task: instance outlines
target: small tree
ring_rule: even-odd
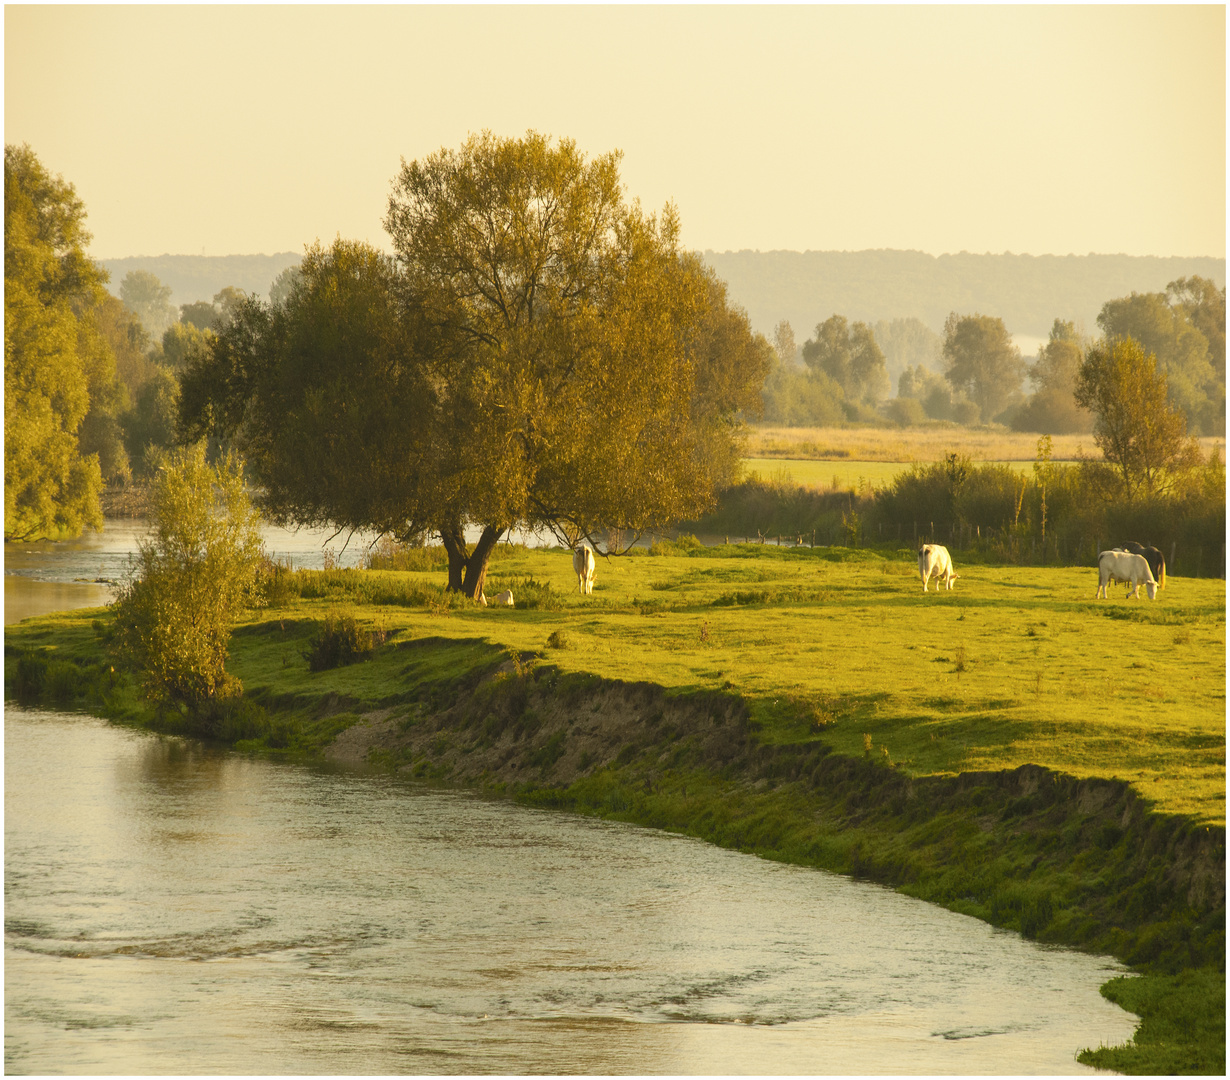
[[[134,577],[121,589],[113,608],[116,617],[118,653],[140,673],[149,697],[163,702],[198,707],[209,699],[238,695],[241,683],[224,671],[232,621],[243,608],[257,602],[254,589],[262,549],[258,515],[246,494],[239,460],[229,454],[215,468],[207,464],[203,447],[177,451],[157,476],[151,496],[151,537],[139,544]]]
[[[1182,411],[1169,405],[1166,374],[1158,367],[1157,358],[1129,336],[1110,342],[1101,342],[1090,349],[1078,372],[1074,397],[1077,404],[1094,412],[1094,439],[1114,473],[1123,494],[1129,501],[1139,494],[1158,494],[1170,488],[1176,478],[1201,461],[1196,442],[1186,437],[1186,420]]]

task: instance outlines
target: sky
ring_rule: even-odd
[[[845,6],[375,6],[5,6],[5,142],[29,144],[46,167],[74,184],[87,209],[94,257],[295,252],[339,235],[389,248],[382,221],[397,168],[485,129],[514,138],[529,130],[572,139],[590,156],[620,149],[626,193],[650,209],[676,203],[686,245],[696,250],[865,250],[1225,256],[1225,8],[1167,6]]]

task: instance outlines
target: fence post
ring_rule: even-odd
[[[1177,541],[1173,541],[1171,549],[1169,565],[1173,568],[1175,563]]]

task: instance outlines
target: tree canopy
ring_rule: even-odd
[[[986,424],[1001,413],[1019,394],[1025,371],[1025,365],[1001,318],[979,315],[959,316],[953,311],[945,322],[942,354],[946,365],[944,375],[955,390],[964,391],[978,407],[981,421]]]
[[[1149,353],[1155,355],[1165,371],[1171,401],[1184,412],[1191,430],[1211,435],[1225,431],[1225,291],[1206,278],[1190,277],[1171,282],[1165,293],[1135,293],[1105,303],[1096,321],[1109,340],[1131,337]]]
[[[856,322],[851,326],[844,316],[834,315],[816,326],[815,337],[804,344],[802,351],[805,363],[814,371],[821,371],[837,383],[848,401],[873,406],[886,392],[889,386],[884,356],[871,329],[866,323]]]
[[[266,491],[267,510],[278,519],[388,532],[403,538],[437,533],[449,553],[449,587],[480,595],[491,548],[512,525],[547,526],[565,540],[630,537],[704,511],[737,467],[738,413],[755,406],[772,349],[751,333],[745,314],[729,305],[724,285],[678,245],[678,216],[670,206],[658,218],[623,200],[616,152],[588,161],[569,140],[552,141],[531,132],[522,140],[473,135],[464,145],[403,166],[394,182],[386,222],[395,254],[389,259],[367,245],[345,241],[307,252],[298,278],[275,306],[247,298],[184,379],[181,415],[186,435],[220,430],[237,436]],[[473,550],[465,537],[467,524],[482,528]]]
[[[1186,437],[1186,416],[1168,402],[1166,375],[1155,357],[1130,336],[1097,343],[1089,349],[1077,375],[1074,401],[1094,414],[1094,440],[1114,472],[1122,495],[1130,500],[1141,494],[1153,494],[1167,490],[1178,476],[1201,462],[1196,442]]]
[[[1029,375],[1036,388],[1035,393],[1013,417],[1011,426],[1016,430],[1037,432],[1043,434],[1086,433],[1092,430],[1092,414],[1077,405],[1073,396],[1078,372],[1084,359],[1083,345],[1072,321],[1056,319],[1046,344],[1040,347],[1036,361],[1029,369]]]
[[[179,318],[176,308],[170,301],[172,289],[162,283],[156,275],[146,270],[129,270],[120,284],[120,298],[138,317],[151,337],[156,340]]]
[[[99,496],[102,480],[97,454],[82,455],[78,431],[90,408],[90,382],[108,383],[108,353],[91,321],[91,313],[102,303],[106,273],[84,253],[91,235],[84,229],[85,208],[72,185],[47,171],[29,146],[5,146],[5,540],[27,540],[102,526]],[[110,379],[114,380],[114,362],[111,358]]]

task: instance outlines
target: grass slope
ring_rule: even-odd
[[[254,614],[232,639],[231,670],[243,680],[250,705],[216,719],[214,733],[240,745],[313,753],[351,738],[368,759],[427,778],[484,785],[520,798],[675,829],[773,857],[867,876],[1042,939],[1111,951],[1150,974],[1105,991],[1145,1018],[1133,1045],[1094,1051],[1087,1061],[1130,1071],[1224,1071],[1224,891],[1225,751],[1224,582],[1171,577],[1158,601],[1094,600],[1094,570],[959,566],[955,591],[923,595],[910,552],[661,545],[660,554],[600,563],[593,596],[579,597],[567,553],[502,548],[488,578],[488,595],[508,586],[519,600],[515,609],[477,608],[442,594],[440,572],[338,571],[298,574],[282,604]],[[152,722],[130,679],[103,660],[94,613],[67,613],[6,628],[6,692],[92,706],[116,717]],[[303,651],[327,614],[348,611],[386,640],[370,662],[309,674]],[[1171,994],[1166,979],[1205,990]],[[362,742],[380,727],[380,745]]]

